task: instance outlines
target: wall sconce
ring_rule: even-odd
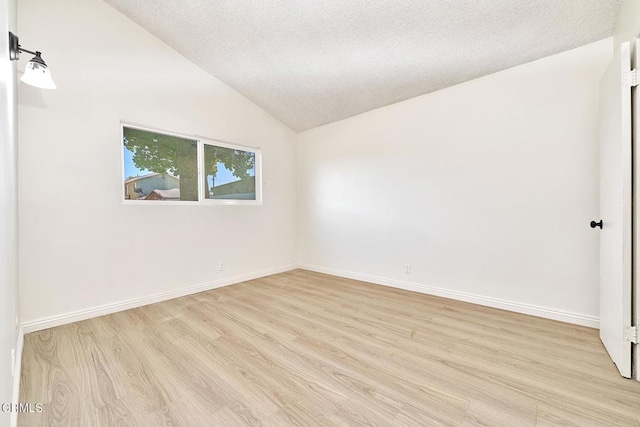
[[[52,79],[51,73],[43,60],[39,51],[33,52],[22,48],[19,44],[19,40],[17,36],[11,32],[9,32],[9,54],[10,60],[18,60],[20,52],[24,52],[35,55],[27,64],[23,75],[20,80],[29,85],[45,89],[55,89],[56,86]]]

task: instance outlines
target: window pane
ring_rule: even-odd
[[[123,147],[124,151],[124,176],[125,200],[157,200],[198,201],[197,156],[197,141],[138,129],[124,127]]]
[[[255,175],[255,162],[256,154],[252,152],[221,147],[205,144],[204,149],[205,185],[205,198],[210,199],[256,200]]]

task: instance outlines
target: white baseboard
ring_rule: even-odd
[[[230,277],[175,290],[144,297],[127,300],[63,314],[21,323],[21,331],[25,334],[58,326],[130,309],[171,299],[193,294],[263,277],[288,271],[298,268],[295,264],[283,266]]]
[[[12,403],[19,403],[20,384],[21,366],[23,348],[24,340],[24,332],[22,328],[19,329],[18,337],[15,349],[16,352],[15,357],[15,362],[13,374],[13,382],[12,399]],[[17,421],[18,413],[15,411],[11,411],[10,418],[10,427],[17,427]]]
[[[305,264],[298,264],[299,268],[312,271],[392,287],[471,303],[535,316],[599,329],[599,317],[569,312],[565,311],[493,298],[421,284],[401,281],[370,275]]]
[[[499,299],[422,284],[407,282],[365,274],[306,264],[296,265],[292,264],[217,280],[176,290],[114,303],[26,322],[21,324],[19,353],[16,360],[18,361],[22,350],[22,338],[24,334],[138,307],[184,296],[254,279],[284,272],[299,268],[356,280],[453,299],[535,316],[595,328],[599,328],[599,321],[598,317]]]

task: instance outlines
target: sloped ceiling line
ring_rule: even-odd
[[[266,110],[294,130],[301,131],[424,94],[609,37],[613,34],[615,21],[620,4],[620,0],[442,0],[438,1],[402,0],[211,1],[207,0],[104,0],[202,68]]]

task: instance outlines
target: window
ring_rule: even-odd
[[[216,199],[256,200],[255,167],[256,153],[237,149],[222,147],[204,143],[205,198]]]
[[[184,202],[218,204],[261,204],[260,164],[261,158],[259,149],[243,147],[230,144],[180,136],[127,125],[123,125],[124,198],[126,201],[151,203],[160,201],[169,202]]]

